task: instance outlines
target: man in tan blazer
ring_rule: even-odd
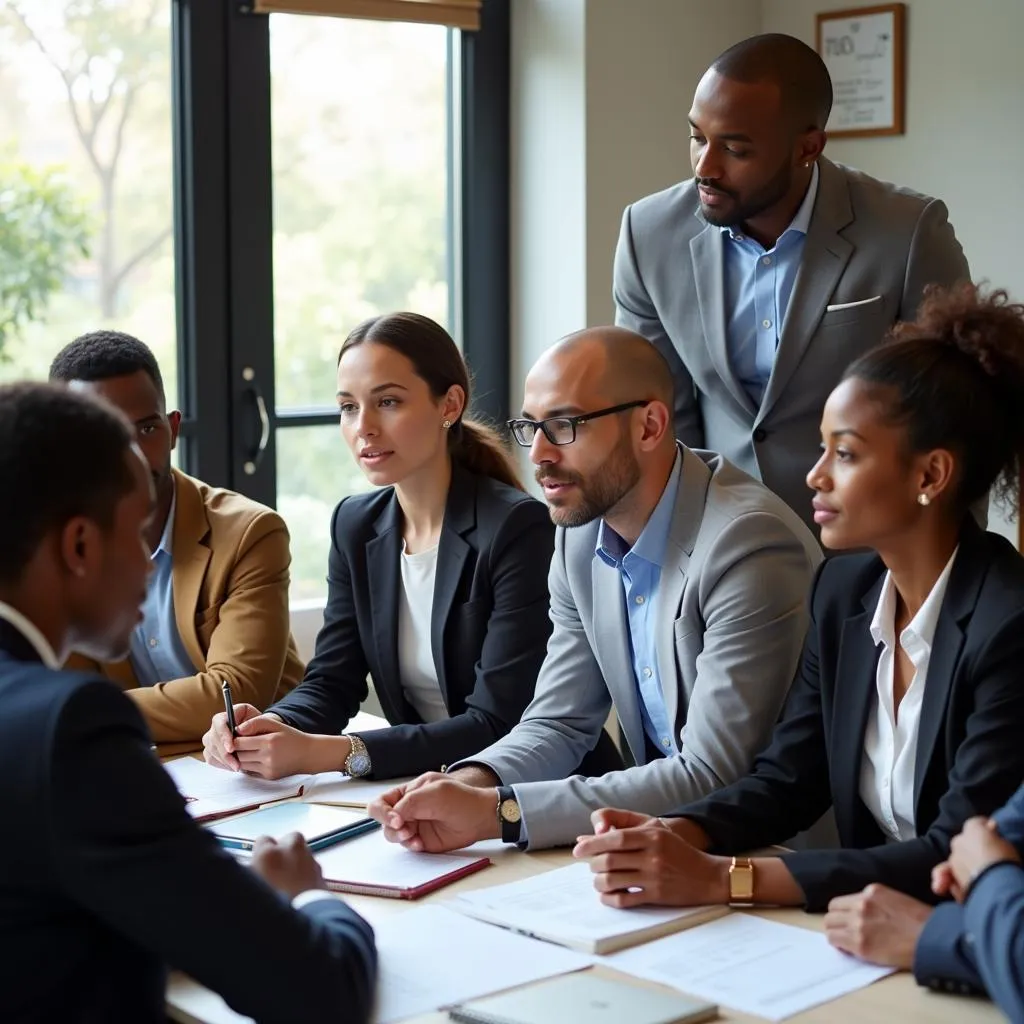
[[[196,749],[214,714],[223,709],[222,682],[229,682],[234,700],[264,708],[299,683],[304,670],[288,628],[289,538],[284,522],[273,510],[231,491],[210,486],[171,467],[171,454],[176,442],[181,413],[167,410],[161,374],[151,351],[141,341],[120,332],[100,331],[80,337],[60,351],[50,368],[50,378],[99,395],[121,410],[135,426],[138,443],[150,465],[157,498],[146,538],[153,564],[141,620],[133,635],[130,656],[124,661],[98,666],[75,654],[68,667],[97,669],[123,686],[141,711],[162,754]]]

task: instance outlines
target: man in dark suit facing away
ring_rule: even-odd
[[[143,534],[154,503],[150,475],[126,419],[96,400],[47,383],[0,386],[0,779],[0,815],[4,836],[0,854],[0,1014],[4,1022],[163,1022],[166,964],[181,969],[225,998],[231,1007],[262,1022],[367,1021],[377,968],[372,930],[353,910],[324,891],[319,868],[302,840],[263,841],[248,872],[195,824],[153,752],[141,715],[118,687],[101,677],[58,669],[72,646],[102,661],[124,656],[144,598],[150,561]]]

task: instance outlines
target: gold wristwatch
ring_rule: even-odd
[[[729,870],[729,905],[733,907],[754,907],[754,867],[751,860],[745,857],[733,857]]]
[[[498,804],[497,809],[497,818],[502,841],[509,844],[516,844],[520,841],[521,833],[521,810],[512,787],[508,786],[502,786],[497,789]]]
[[[349,734],[350,746],[350,752],[345,761],[342,770],[345,774],[354,777],[359,777],[368,775],[371,769],[371,760],[366,747],[361,738],[357,735]]]

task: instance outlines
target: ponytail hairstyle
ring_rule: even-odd
[[[911,453],[943,448],[953,452],[961,465],[952,507],[961,515],[990,491],[1012,517],[1019,511],[1019,485],[1024,452],[1024,305],[1011,303],[1003,290],[985,293],[979,286],[967,282],[945,289],[929,286],[914,322],[896,324],[886,342],[865,354],[849,366],[842,379],[855,378],[879,390],[877,397],[890,422],[905,427]]]
[[[339,351],[338,363],[348,349],[365,342],[384,345],[404,356],[412,363],[416,374],[426,383],[435,399],[441,399],[454,384],[461,387],[465,396],[463,415],[447,430],[448,447],[451,458],[473,473],[492,478],[515,488],[523,489],[508,447],[495,429],[478,419],[466,416],[471,400],[470,373],[454,341],[445,329],[429,318],[412,312],[397,312],[367,319],[352,330]]]

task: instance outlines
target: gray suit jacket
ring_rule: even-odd
[[[676,429],[678,438],[690,447],[714,449],[771,488],[807,522],[812,523],[810,496],[803,479],[818,457],[820,417],[826,400],[848,364],[879,342],[892,322],[913,318],[927,283],[949,284],[969,277],[969,269],[942,202],[819,158],[819,190],[773,368],[760,408],[756,407],[730,367],[726,338],[722,231],[704,222],[692,179],[641,200],[625,209],[615,258],[613,286],[617,323],[647,337],[671,363],[676,379]]]
[[[716,453],[684,449],[679,488],[657,596],[658,667],[668,714],[679,736],[680,754],[648,762],[620,575],[594,555],[599,522],[575,529],[558,529],[549,578],[553,631],[532,702],[512,732],[470,760],[490,766],[505,784],[516,784],[531,849],[565,843],[590,830],[589,812],[604,806],[625,807],[652,814],[666,813],[743,776],[769,739],[795,673],[807,625],[805,598],[821,553],[810,532],[782,501]],[[567,777],[596,742],[613,703],[637,767],[591,779]]]

